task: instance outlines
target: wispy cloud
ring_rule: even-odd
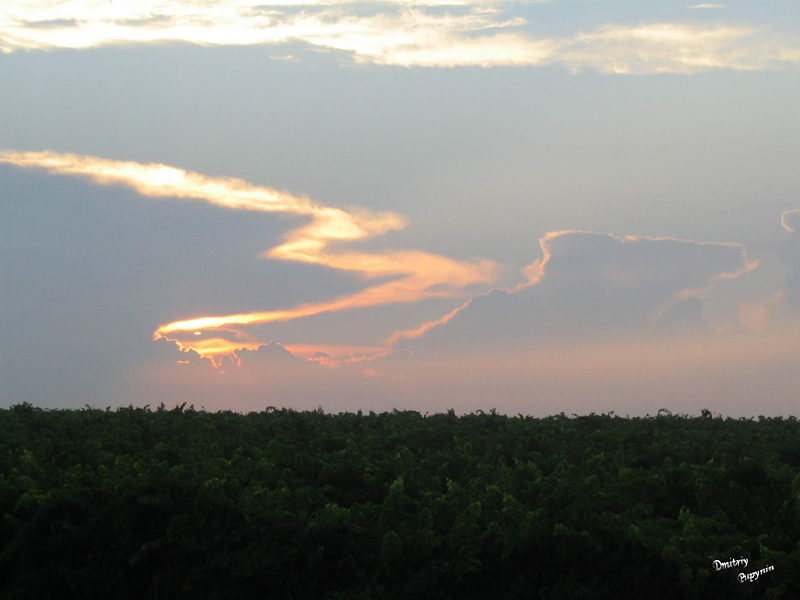
[[[784,229],[785,229],[791,233],[796,233],[800,227],[800,209],[793,209],[783,213],[781,217],[781,223]]]
[[[495,276],[495,264],[487,260],[459,261],[427,252],[411,250],[390,250],[375,252],[360,252],[348,249],[348,244],[406,227],[406,219],[392,212],[377,213],[362,209],[343,209],[320,205],[308,199],[270,188],[255,186],[238,179],[213,178],[164,165],[117,161],[88,156],[47,152],[20,152],[0,150],[0,161],[20,167],[42,168],[52,173],[88,177],[99,184],[128,185],[144,196],[180,198],[201,200],[227,209],[289,214],[309,217],[308,223],[286,234],[283,243],[263,253],[263,258],[315,264],[350,272],[364,280],[379,279],[383,281],[350,295],[323,302],[302,304],[289,309],[235,314],[203,316],[164,324],[156,329],[153,337],[170,339],[185,350],[193,349],[206,358],[228,355],[239,349],[257,350],[262,343],[251,328],[267,323],[287,321],[319,314],[392,303],[408,303],[434,297],[459,297],[468,286],[489,284]]]
[[[714,69],[757,70],[775,69],[800,63],[800,42],[794,35],[740,26],[703,26],[681,23],[657,23],[607,26],[562,37],[535,36],[517,9],[520,3],[476,2],[469,0],[400,0],[364,5],[346,1],[282,0],[273,3],[251,0],[200,3],[156,1],[114,4],[87,0],[80,2],[21,2],[0,10],[0,50],[7,53],[21,50],[98,47],[113,44],[143,44],[173,40],[206,45],[280,45],[299,42],[315,47],[349,52],[355,62],[387,65],[441,67],[472,66],[535,66],[562,64],[574,71],[585,69],[618,74],[691,73]],[[701,4],[688,7],[695,9],[722,6]]]
[[[607,27],[595,32],[579,35],[561,55],[559,59],[575,70],[585,68],[608,73],[629,74],[668,73],[691,73],[715,69],[756,70],[776,68],[779,64],[793,60],[783,54],[780,45],[752,29],[741,27],[706,27],[678,24],[655,24],[632,27]]]
[[[726,4],[716,3],[708,3],[704,4],[699,4],[687,6],[688,9],[696,10],[697,9],[715,9],[724,8]]]

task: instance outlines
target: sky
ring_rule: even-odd
[[[49,408],[190,405],[208,410],[258,411],[270,406],[329,412],[407,410],[426,412],[488,410],[529,415],[608,413],[639,416],[660,411],[740,417],[796,414],[800,392],[800,110],[800,7],[792,0],[645,3],[628,0],[558,0],[534,2],[451,0],[324,1],[302,0],[20,0],[0,6],[0,407],[26,402]]]

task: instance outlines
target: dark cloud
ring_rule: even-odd
[[[259,346],[256,350],[241,349],[236,351],[236,355],[241,361],[241,366],[244,368],[261,364],[273,365],[277,364],[296,363],[294,364],[305,362],[300,358],[295,356],[290,351],[280,344],[272,340],[268,344]]]
[[[517,342],[529,343],[557,339],[561,341],[589,341],[613,335],[636,334],[644,330],[651,330],[660,317],[665,325],[670,327],[702,324],[702,303],[698,298],[684,299],[684,295],[708,286],[716,276],[739,274],[747,265],[744,248],[738,244],[706,243],[660,238],[621,237],[587,232],[562,232],[547,235],[541,241],[544,259],[528,268],[530,275],[539,277],[538,281],[516,291],[498,290],[475,298],[448,323],[432,329],[420,339],[398,344],[398,347],[452,348],[472,346],[477,343],[494,346]]]

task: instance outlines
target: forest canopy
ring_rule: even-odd
[[[533,417],[489,413],[423,415],[417,412],[327,414],[273,408],[250,414],[196,411],[193,407],[47,410],[24,404],[0,411],[0,596],[11,599],[55,597],[106,598],[331,598],[482,598],[797,598],[800,587],[800,425],[795,418],[730,419],[705,411],[698,417],[660,412],[656,417],[632,418],[605,415]]]

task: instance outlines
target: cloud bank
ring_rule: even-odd
[[[161,42],[184,42],[206,45],[278,45],[301,42],[313,48],[349,52],[355,62],[384,65],[440,67],[473,66],[483,67],[564,65],[572,71],[587,70],[618,74],[691,73],[715,69],[768,70],[795,66],[800,60],[800,40],[795,36],[750,27],[661,22],[606,26],[561,37],[533,35],[528,22],[516,9],[528,3],[472,2],[465,0],[394,0],[366,5],[345,1],[283,0],[273,3],[254,0],[203,3],[156,0],[132,3],[106,3],[100,0],[57,2],[43,0],[14,3],[0,12],[0,51],[7,53],[23,50],[81,49],[120,44],[149,44]],[[716,5],[697,5],[688,8],[709,8]]]

